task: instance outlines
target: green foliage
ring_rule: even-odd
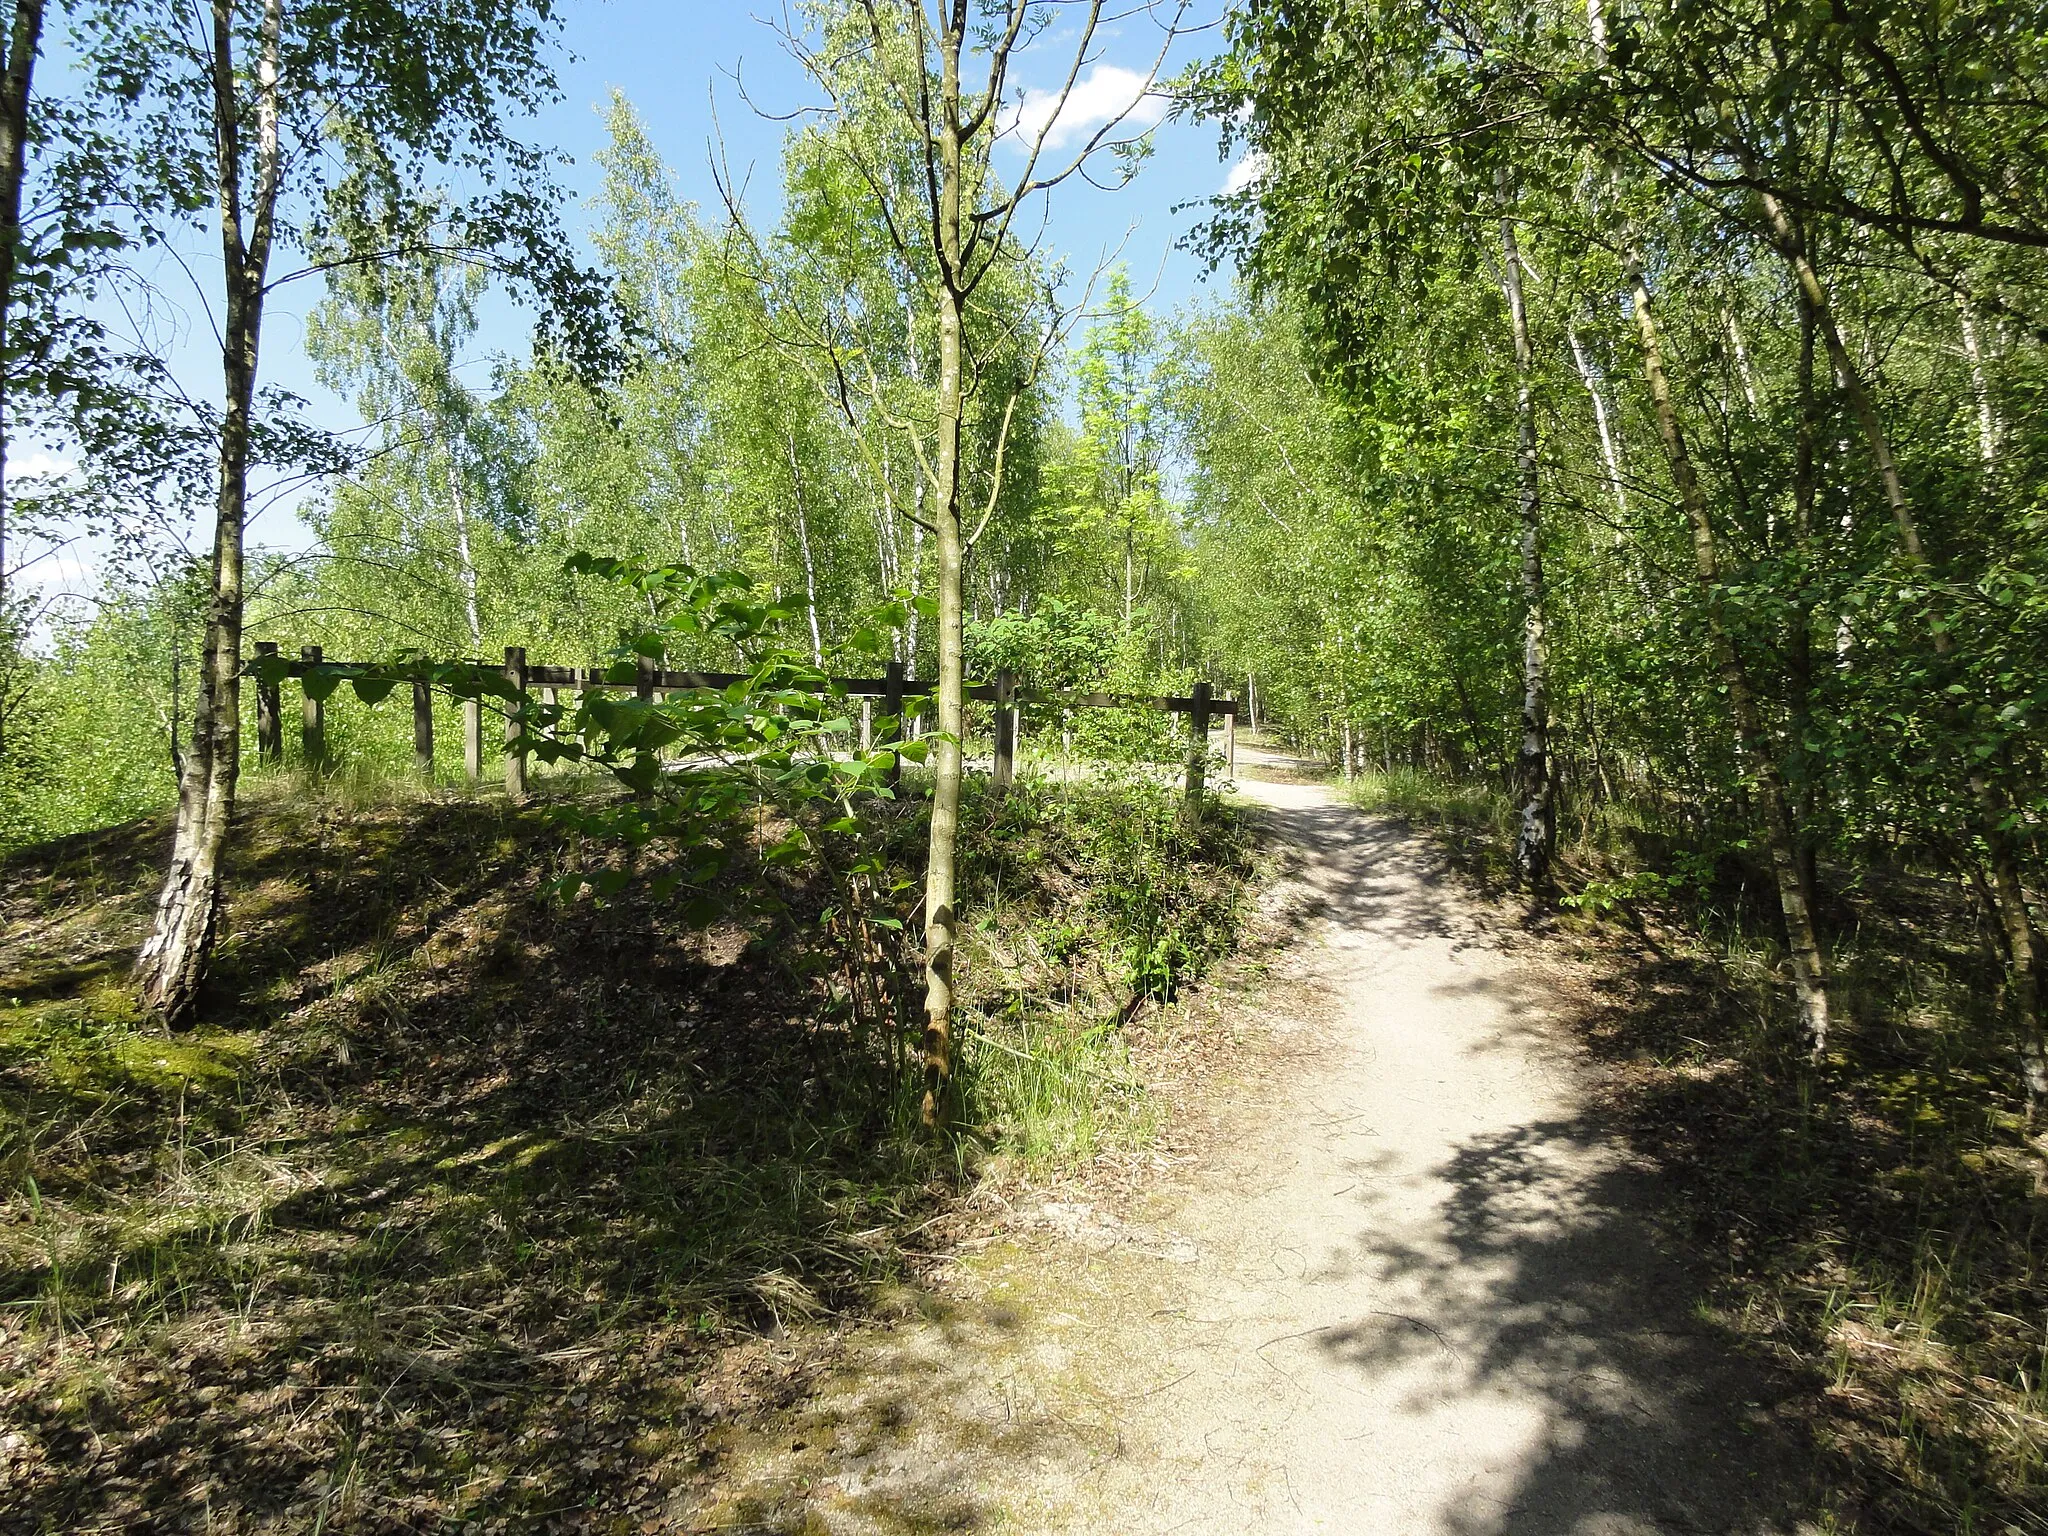
[[[192,678],[198,657],[204,587],[202,575],[187,568],[142,594],[114,591],[86,617],[59,626],[49,655],[27,658],[18,701],[7,722],[6,751],[0,754],[0,848],[14,848],[130,820],[167,803],[177,791],[172,748],[180,723],[189,716]]]
[[[855,900],[885,871],[880,856],[867,846],[866,807],[889,796],[887,772],[899,758],[922,758],[924,744],[896,740],[896,720],[882,719],[878,744],[866,751],[842,748],[853,727],[842,688],[787,643],[782,629],[799,611],[782,602],[754,598],[751,580],[740,572],[697,573],[686,567],[640,567],[615,559],[578,555],[569,568],[629,586],[648,602],[654,622],[629,639],[614,674],[631,677],[630,656],[662,659],[675,637],[710,637],[739,655],[747,675],[721,690],[685,690],[658,702],[582,690],[573,705],[530,705],[521,712],[522,743],[541,761],[601,766],[633,795],[603,807],[571,802],[555,812],[581,838],[622,846],[632,854],[658,843],[668,856],[652,887],[662,900],[681,893],[687,919],[707,922],[723,910],[714,893],[723,885],[736,834],[752,830],[754,856],[767,868],[819,860],[839,869]],[[630,878],[625,869],[574,869],[555,883],[565,897],[588,888],[612,895]],[[874,652],[884,647],[879,624],[862,632]],[[762,831],[765,814],[779,818],[773,842]],[[900,918],[877,913],[874,920],[900,930]],[[901,605],[879,618],[901,622]]]
[[[1178,823],[1178,792],[1143,770],[1106,770],[1075,786],[1026,777],[1001,796],[976,789],[962,815],[968,839],[961,891],[977,916],[970,934],[962,1077],[966,1116],[1004,1148],[1034,1159],[1085,1157],[1102,1144],[1144,1136],[1149,1129],[1148,1110],[1121,1025],[1146,1004],[1168,1002],[1226,952],[1242,920],[1250,868],[1251,829],[1219,806],[1193,840]]]

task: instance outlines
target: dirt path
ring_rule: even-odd
[[[1321,786],[1245,780],[1298,862],[1275,896],[1305,925],[1257,1023],[1284,1069],[1238,1085],[1206,1110],[1201,1154],[1119,1218],[1071,1200],[1020,1212],[1020,1233],[962,1262],[940,1307],[852,1350],[833,1377],[777,1431],[736,1444],[728,1497],[689,1512],[692,1522],[758,1530],[1281,1533],[1322,1531],[1424,1536],[1616,1536],[1646,1532],[1789,1533],[1804,1529],[1800,1462],[1771,1423],[1762,1380],[1696,1312],[1697,1275],[1653,1240],[1654,1183],[1603,1143],[1582,1102],[1590,1069],[1551,1016],[1557,974],[1502,944],[1500,923],[1461,891],[1423,838],[1340,805]]]

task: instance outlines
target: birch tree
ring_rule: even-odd
[[[845,396],[864,395],[869,426],[886,425],[913,454],[924,497],[916,517],[932,540],[937,632],[931,814],[923,912],[925,945],[924,1122],[935,1128],[948,1116],[958,915],[955,895],[964,723],[964,623],[968,558],[1003,502],[1007,453],[1031,388],[1080,312],[1045,291],[990,336],[982,303],[1003,276],[1029,267],[1041,236],[1043,201],[1084,169],[1120,158],[1127,169],[1145,133],[1147,97],[1179,29],[1185,6],[1175,5],[1158,18],[1158,47],[1125,103],[1087,126],[1068,120],[1077,87],[1116,16],[1096,0],[1054,6],[1010,0],[864,0],[805,13],[813,28],[787,33],[788,44],[824,96],[826,117],[871,128],[832,135],[830,143],[880,222],[914,297],[911,324],[933,336],[935,360],[927,415],[897,416],[869,359],[874,318],[839,311],[813,312],[796,345],[813,353]],[[967,427],[977,407],[995,412],[998,428],[979,463]],[[997,144],[1008,143],[1018,164],[1006,179],[996,169]],[[1027,92],[1021,85],[1027,71],[1053,83]]]
[[[239,778],[245,551],[252,471],[317,457],[318,445],[288,424],[259,389],[265,309],[281,286],[348,267],[368,267],[432,249],[514,276],[552,305],[563,344],[594,365],[603,358],[602,302],[569,255],[555,224],[548,157],[508,135],[504,120],[552,97],[548,53],[556,23],[553,0],[442,0],[402,9],[350,0],[143,0],[94,8],[83,34],[104,106],[154,152],[137,203],[163,217],[183,215],[219,241],[218,289],[207,298],[220,344],[221,392],[202,418],[216,445],[211,580],[201,668],[189,742],[182,754],[172,856],[137,972],[146,1006],[173,1026],[192,1021],[211,960],[223,900],[222,867]],[[487,190],[458,205],[434,189],[434,176],[443,169]]]

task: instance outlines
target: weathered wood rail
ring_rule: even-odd
[[[1199,805],[1207,763],[1209,730],[1218,719],[1224,724],[1227,770],[1234,775],[1237,699],[1213,697],[1209,682],[1198,682],[1189,697],[1020,689],[1013,674],[1003,670],[992,682],[968,684],[968,699],[995,704],[991,777],[998,786],[1012,783],[1021,731],[1020,706],[1026,702],[1054,703],[1070,708],[1143,709],[1189,715],[1191,745],[1186,768],[1189,804]],[[668,669],[643,656],[634,666],[572,667],[528,663],[523,647],[506,647],[503,664],[474,658],[464,663],[478,675],[502,678],[524,700],[537,691],[542,703],[554,703],[560,691],[632,690],[645,701],[673,692],[720,690],[748,679],[750,674]],[[902,717],[905,703],[931,696],[935,683],[906,677],[904,664],[892,661],[881,678],[831,677],[828,686],[850,697],[882,701],[884,716]],[[256,682],[258,755],[271,763],[282,759],[282,691],[273,671]],[[416,771],[431,779],[435,768],[435,730],[431,687],[424,681],[412,682],[413,744]],[[301,678],[315,672],[338,677],[388,675],[388,664],[325,660],[320,646],[306,646],[280,669],[284,677]],[[483,704],[477,697],[462,700],[463,762],[467,779],[483,779]],[[308,691],[301,697],[301,747],[307,763],[327,760],[324,699]],[[505,712],[504,781],[509,793],[526,793],[527,756],[515,748],[520,732],[515,712]],[[257,658],[278,657],[276,642],[257,641]],[[863,715],[863,745],[868,745],[869,718]]]

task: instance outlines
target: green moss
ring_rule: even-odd
[[[139,1034],[114,1036],[110,1053],[121,1071],[135,1081],[160,1088],[200,1083],[219,1088],[240,1079],[255,1050],[254,1035],[220,1030],[204,1030],[193,1036],[173,1039]]]
[[[209,1027],[178,1037],[141,1030],[133,994],[121,987],[101,986],[75,997],[34,1004],[19,1002],[0,1010],[0,1061],[36,1061],[63,1087],[72,1091],[124,1088],[171,1090],[194,1086],[222,1090],[241,1080],[258,1045],[255,1034]]]

